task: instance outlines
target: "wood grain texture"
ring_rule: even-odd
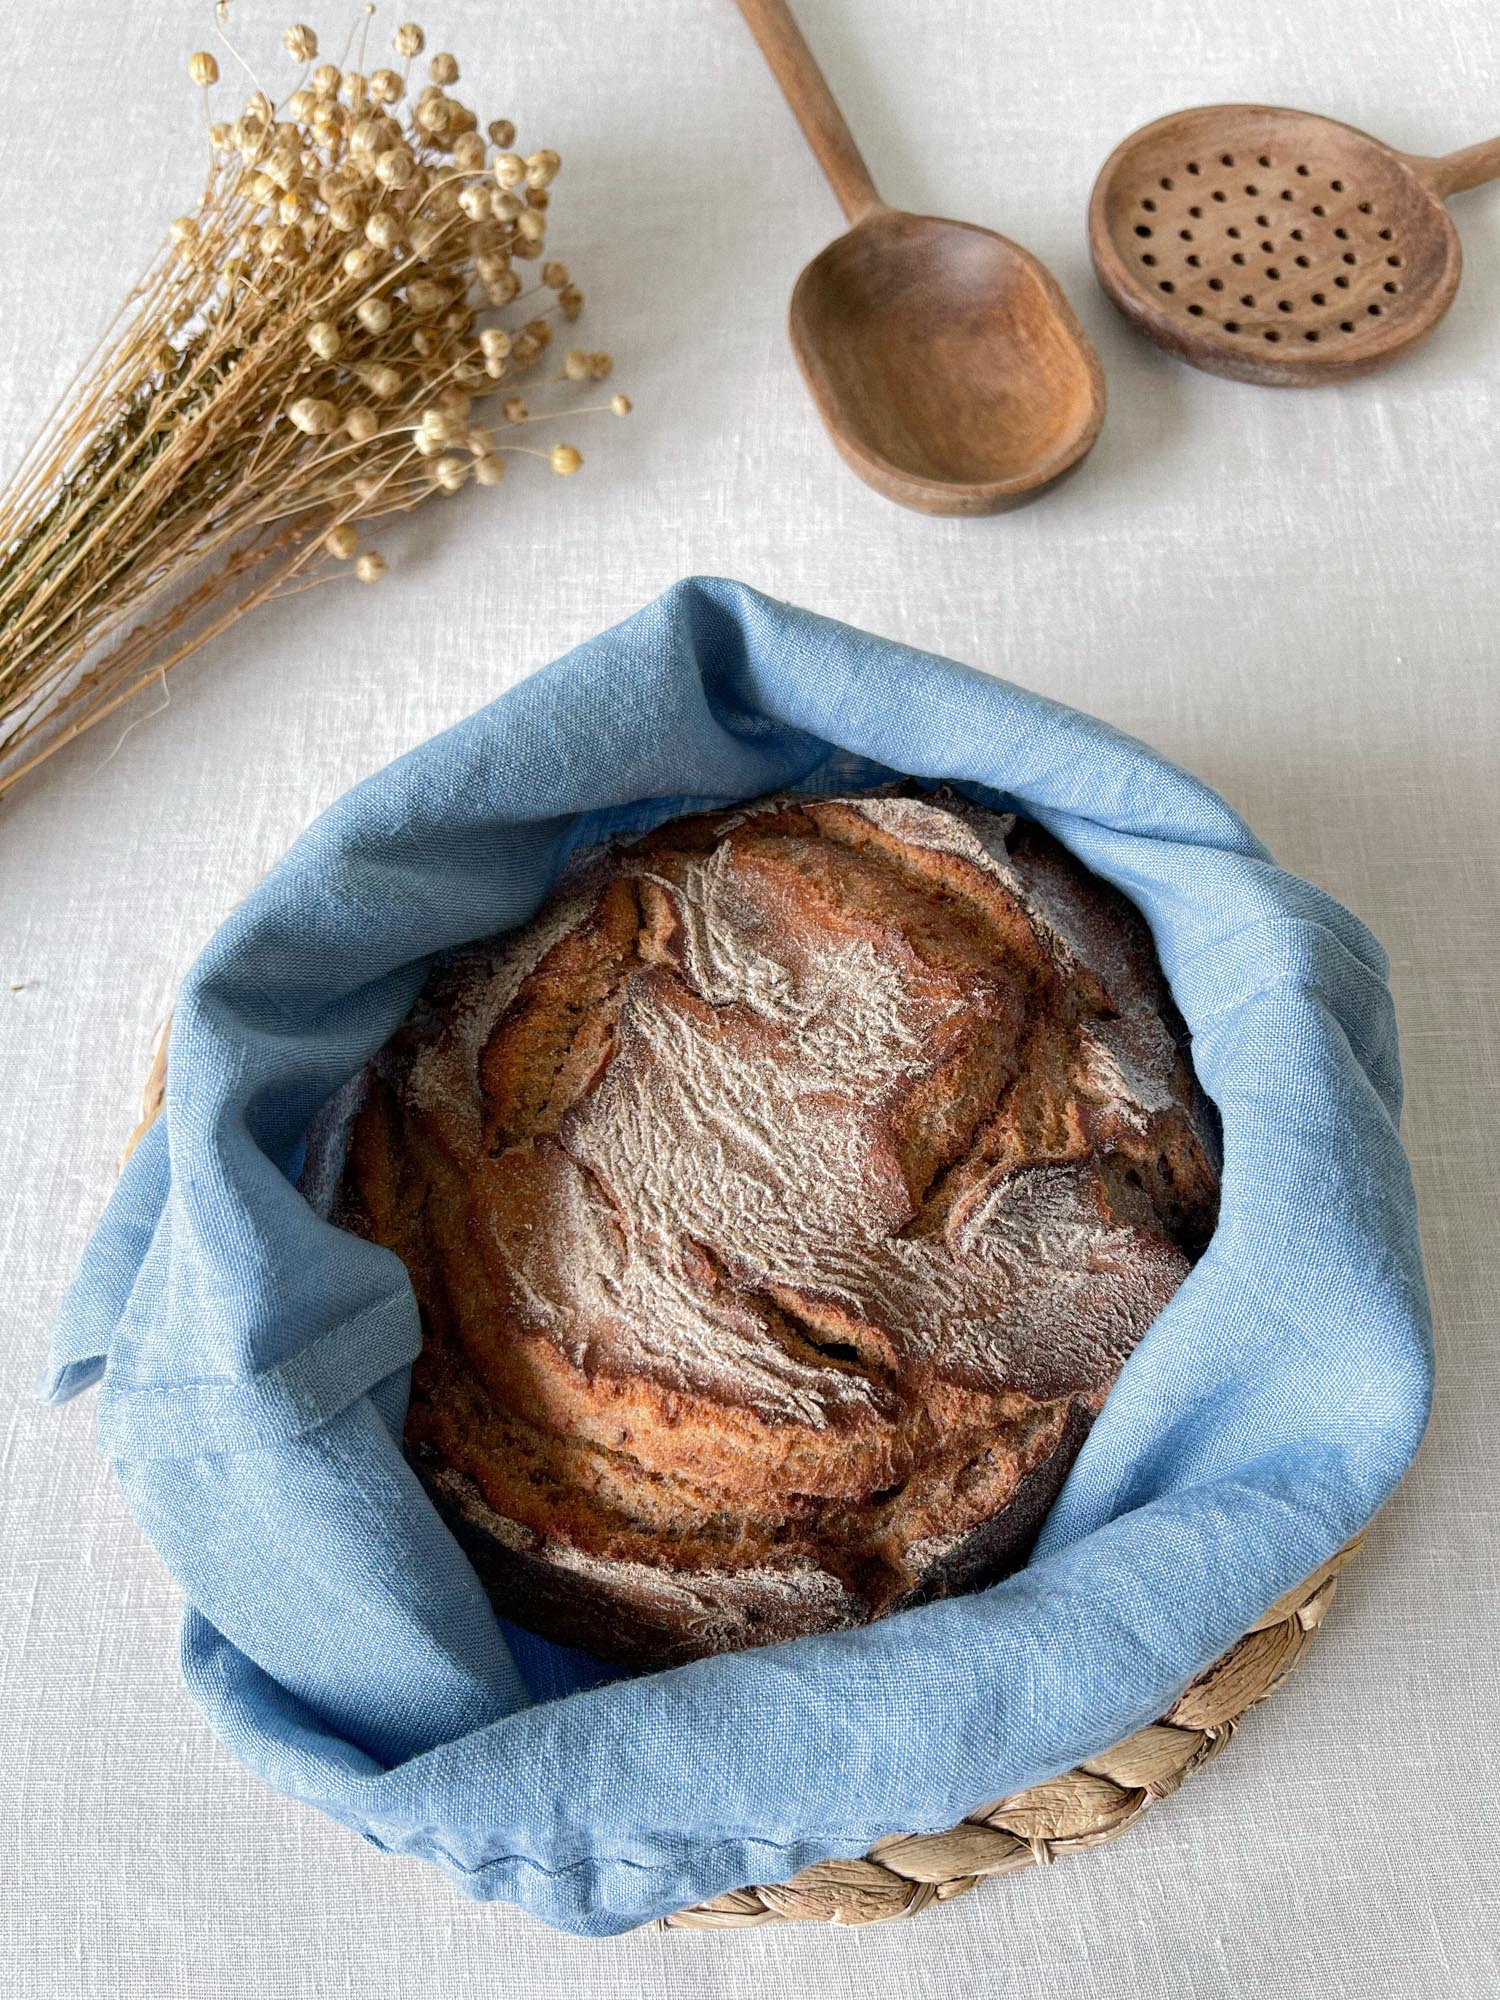
[[[882,204],[867,167],[840,110],[785,0],[737,0],[739,8],[849,221],[854,224]]]
[[[994,513],[1032,498],[1079,465],[1098,435],[1106,405],[1102,371],[1073,310],[1045,267],[1014,241],[971,224],[883,209],[834,242],[805,268],[794,290],[789,318],[793,350],[813,400],[842,458],[878,492],[920,512],[957,515]]]
[[[790,318],[791,343],[811,396],[840,455],[876,492],[916,511],[941,515],[987,515],[1029,500],[1078,465],[1096,440],[1106,410],[1104,376],[1090,343],[1055,280],[1035,258],[1009,238],[972,224],[894,210],[882,204],[854,140],[784,0],[737,1],[853,228],[807,265],[794,290]]]
[[[1451,305],[1462,271],[1461,243],[1441,198],[1500,175],[1500,140],[1434,159],[1403,154],[1351,126],[1318,115],[1256,104],[1224,104],[1175,113],[1139,129],[1110,154],[1095,184],[1089,208],[1089,244],[1100,285],[1126,317],[1159,346],[1206,372],[1269,386],[1308,386],[1349,380],[1390,365],[1427,337]]]

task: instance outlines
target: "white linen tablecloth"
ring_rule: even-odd
[[[1112,399],[1102,440],[1077,478],[1024,513],[977,523],[920,519],[875,497],[843,470],[804,398],[782,331],[790,283],[840,218],[729,0],[556,0],[544,10],[445,0],[424,15],[431,46],[456,50],[477,108],[564,154],[552,232],[591,300],[579,335],[612,348],[637,414],[569,428],[589,462],[576,481],[521,474],[380,536],[393,572],[375,593],[341,585],[262,612],[0,805],[0,1254],[5,1300],[0,1576],[0,1993],[30,2000],[605,1996],[1072,1994],[1083,2000],[1240,2000],[1240,1996],[1494,2000],[1500,1951],[1494,1794],[1500,1784],[1497,1158],[1500,1154],[1500,710],[1495,653],[1500,610],[1500,187],[1456,200],[1469,274],[1431,344],[1388,375],[1337,390],[1280,395],[1216,381],[1167,362],[1125,329],[1092,282],[1082,227],[1092,172],[1125,131],[1178,105],[1244,97],[1321,108],[1415,151],[1443,151],[1500,128],[1500,18],[1479,0],[1306,0],[1269,9],[1212,1],[803,0],[803,20],[888,199],[1001,227],[1052,265],[1101,351]],[[1440,1389],[1430,1438],[1294,1683],[1247,1723],[1230,1752],[1115,1847],[992,1884],[939,1913],[860,1934],[787,1927],[720,1936],[642,1933],[605,1945],[560,1938],[505,1907],[466,1905],[420,1864],[390,1860],[249,1779],[213,1741],[176,1680],[177,1596],[95,1454],[88,1405],[50,1414],[27,1401],[60,1296],[103,1200],[175,982],[212,929],[319,809],[365,774],[692,571],[712,571],[997,672],[1108,717],[1219,786],[1287,864],[1353,906],[1391,951],[1439,1348]],[[199,175],[201,116],[183,62],[212,36],[210,7],[155,0],[9,0],[0,105],[0,461],[9,465]],[[281,13],[255,0],[234,7],[235,39],[279,77]],[[313,21],[335,53],[352,9]]]

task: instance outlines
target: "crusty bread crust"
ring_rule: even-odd
[[[677,822],[582,858],[532,925],[459,954],[435,973],[410,1021],[373,1063],[350,1135],[335,1217],[404,1257],[424,1316],[405,1437],[412,1459],[503,1614],[544,1635],[644,1667],[844,1626],[992,1580],[1019,1565],[1124,1360],[1180,1283],[1215,1223],[1217,1189],[1178,1022],[1139,915],[1036,828],[956,799],[896,793],[827,800],[781,797]]]

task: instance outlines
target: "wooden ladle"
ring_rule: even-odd
[[[879,493],[919,512],[948,515],[990,514],[1026,500],[1071,470],[1091,448],[1103,419],[1106,392],[1098,358],[1056,282],[1034,256],[998,233],[970,224],[897,211],[885,205],[784,0],[738,0],[738,4],[852,227],[806,266],[793,290],[789,324],[793,349],[817,409],[844,460]]]

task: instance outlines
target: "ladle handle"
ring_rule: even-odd
[[[738,6],[850,223],[883,206],[862,156],[785,0],[737,0]]]
[[[1500,136],[1439,157],[1414,159],[1412,163],[1421,178],[1443,199],[1500,177]]]

